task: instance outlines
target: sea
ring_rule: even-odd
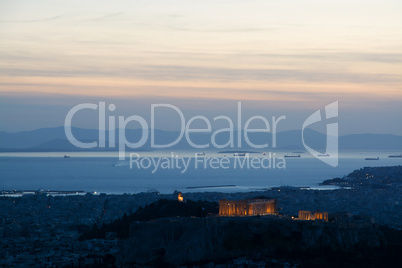
[[[402,165],[402,158],[388,158],[389,154],[400,154],[400,152],[368,151],[363,152],[349,151],[340,152],[337,166],[333,167],[323,162],[320,157],[316,157],[306,152],[290,152],[284,151],[272,153],[251,153],[245,156],[234,156],[233,152],[222,153],[217,151],[196,152],[187,150],[170,151],[126,152],[125,160],[119,160],[118,152],[24,152],[0,153],[0,190],[8,191],[12,190],[27,191],[49,190],[54,191],[81,191],[95,193],[118,194],[131,194],[145,192],[156,192],[167,194],[177,191],[186,192],[243,192],[263,190],[283,186],[306,187],[310,189],[331,190],[339,188],[335,186],[319,186],[321,182],[328,179],[345,176],[354,170],[369,166],[391,166]],[[300,153],[300,157],[283,157],[287,155],[294,155]],[[364,160],[368,158],[378,158],[378,160]]]

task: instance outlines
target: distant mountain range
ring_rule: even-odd
[[[109,133],[106,131],[106,148],[83,149],[75,147],[67,140],[63,126],[53,128],[43,128],[35,130],[14,133],[0,132],[0,151],[6,152],[19,151],[29,151],[33,152],[50,151],[114,151],[118,149],[118,145],[117,141],[119,132],[120,131],[116,130],[116,144],[115,148],[108,148]],[[268,133],[249,133],[249,140],[255,144],[263,144],[268,143],[269,148],[261,149],[254,149],[247,144],[243,135],[241,138],[241,146],[238,146],[238,142],[237,131],[233,135],[234,147],[216,148],[212,146],[211,139],[212,134],[198,133],[194,133],[190,134],[191,141],[196,144],[205,144],[209,143],[211,149],[227,150],[234,149],[252,149],[257,151],[282,150],[304,150],[301,132],[300,130],[277,132],[276,137],[277,147],[272,149],[272,134]],[[356,134],[352,135],[339,136],[339,148],[347,150],[402,150],[402,136],[386,134]],[[310,129],[306,129],[304,135],[306,144],[318,151],[323,151],[325,147],[326,139],[325,135]],[[89,142],[98,141],[98,130],[94,129],[72,128],[72,132],[75,138],[81,142]],[[166,131],[162,130],[155,130],[155,140],[156,144],[167,144],[172,142],[179,137],[179,132]],[[129,141],[134,143],[140,140],[142,134],[140,129],[127,129],[125,135]],[[191,149],[193,148],[186,140],[184,135],[180,142],[168,149]],[[226,144],[229,139],[229,133],[222,133],[216,134],[216,143],[220,145]],[[144,146],[136,150],[151,150],[151,140],[149,135],[148,139]],[[127,149],[127,151],[134,149]]]

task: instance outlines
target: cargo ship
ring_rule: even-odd
[[[365,160],[379,160],[379,157],[375,157],[377,158],[365,158]]]
[[[284,155],[284,157],[297,157],[295,158],[300,157],[302,156],[299,154],[291,154],[289,155]]]

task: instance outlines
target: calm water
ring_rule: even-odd
[[[139,152],[141,158],[130,168],[129,157],[124,161],[119,161],[116,153],[105,152],[97,153],[0,153],[0,189],[5,190],[80,190],[119,194],[144,192],[156,190],[162,193],[171,193],[175,190],[186,192],[193,191],[219,191],[226,192],[247,191],[284,185],[320,188],[318,184],[324,180],[334,177],[341,177],[356,169],[366,166],[390,166],[402,164],[402,158],[390,158],[386,156],[399,152],[369,152],[359,153],[353,152],[341,153],[338,168],[331,167],[306,153],[302,154],[302,158],[285,158],[286,168],[279,168],[277,164],[281,162],[278,158],[290,152],[277,152],[275,166],[271,158],[271,168],[262,168],[260,164],[255,164],[259,169],[246,167],[240,168],[239,163],[245,160],[241,157],[235,161],[232,154],[227,154],[227,158],[216,152],[206,152],[205,157],[198,157],[197,167],[195,163],[194,152],[186,151],[174,152],[180,157],[178,161],[179,167],[172,157],[171,152],[162,151],[160,152]],[[225,161],[220,168],[211,168],[210,160],[206,157],[216,157],[218,161]],[[141,162],[142,158],[152,159],[163,161],[166,166],[157,168],[148,160]],[[213,186],[222,186],[231,185],[230,187],[186,189],[188,187]],[[379,161],[369,161],[364,159],[365,157],[380,157]],[[263,154],[250,154],[250,162],[252,157],[264,158]],[[183,159],[188,162],[188,168],[184,171]],[[267,167],[269,162],[266,158],[262,164]],[[63,158],[67,154],[72,158]],[[233,165],[237,161],[236,169]],[[207,162],[207,169],[203,164]],[[220,166],[216,162],[213,166]]]

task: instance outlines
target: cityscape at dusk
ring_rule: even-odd
[[[86,1],[70,0],[0,0],[0,267],[281,267],[285,268],[326,267],[400,267],[402,255],[402,2],[395,0],[316,1],[210,0]]]

